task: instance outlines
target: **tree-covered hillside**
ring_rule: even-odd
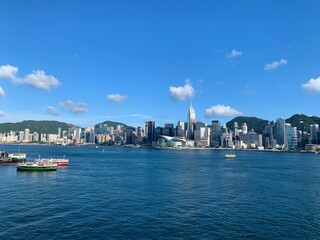
[[[260,119],[255,117],[247,117],[241,116],[233,119],[226,124],[228,128],[234,131],[234,122],[237,122],[240,129],[243,123],[246,123],[248,127],[248,130],[254,129],[254,131],[261,134],[264,130],[269,121],[267,120]]]
[[[29,129],[30,133],[37,132],[37,133],[56,134],[58,133],[58,128],[60,127],[62,131],[67,130],[68,130],[68,128],[73,126],[72,124],[68,124],[63,122],[53,121],[42,121],[26,120],[28,121],[24,121],[15,123],[4,123],[0,124],[0,133],[7,133],[11,131],[24,131],[25,129]]]

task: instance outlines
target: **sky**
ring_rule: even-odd
[[[196,120],[209,124],[213,119],[225,123],[237,116],[256,117],[271,121],[280,118],[289,118],[295,113],[320,116],[320,22],[319,17],[320,1],[314,0],[249,1],[187,0],[114,0],[1,0],[0,17],[0,123],[28,120],[52,120],[66,122],[82,127],[92,126],[107,120],[122,122],[134,127],[143,126],[145,121],[155,121],[157,126],[187,120],[187,111],[191,103],[196,111]]]

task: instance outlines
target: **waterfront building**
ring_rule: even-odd
[[[188,110],[187,120],[188,124],[188,139],[194,139],[194,125],[196,117],[195,111],[192,105],[191,104]]]
[[[61,138],[61,127],[58,127],[58,138]]]
[[[262,135],[260,134],[250,132],[250,133],[247,134],[242,136],[243,143],[252,148],[261,147],[263,146],[262,141]]]
[[[38,142],[39,140],[39,134],[36,132],[34,132],[33,135],[33,140],[34,142]]]
[[[285,124],[286,142],[285,144],[286,150],[293,150],[297,148],[298,144],[298,135],[297,128],[295,127],[291,127],[291,124],[287,123]]]
[[[221,146],[221,129],[220,122],[218,120],[214,120],[212,121],[211,130],[211,141],[210,146],[213,147],[217,147]]]
[[[164,134],[163,128],[158,126],[158,127],[155,128],[154,135],[154,140],[152,141],[158,141],[158,137],[161,135],[163,135],[170,136],[166,134]]]
[[[285,124],[285,120],[281,118],[278,118],[276,121],[275,126],[275,130],[277,142],[277,144],[282,145],[283,145],[286,143]]]
[[[210,145],[210,134],[211,136],[210,128],[205,124],[200,124],[202,125],[195,124],[196,126],[194,132],[194,145],[197,147],[209,147]]]
[[[182,121],[178,121],[176,128],[176,136],[179,137],[185,137],[186,135],[185,136],[186,130],[186,122]]]
[[[264,146],[267,148],[274,148],[277,146],[273,143],[275,143],[274,138],[274,125],[270,124],[272,123],[267,123],[269,124],[265,127],[264,136]]]
[[[19,131],[18,141],[22,142],[24,139],[24,131]],[[10,135],[12,135],[11,133]]]
[[[170,123],[166,123],[168,124],[165,124],[165,126],[163,130],[164,131],[164,135],[170,136],[173,137],[174,135],[174,124]]]
[[[318,138],[319,129],[319,125],[317,124],[314,124],[310,125],[310,143],[313,144],[319,144],[320,142]]]
[[[181,148],[186,146],[186,142],[185,138],[176,137],[172,137],[163,135],[160,135],[158,139],[158,143],[157,145],[161,147],[166,147]]]
[[[146,122],[147,138],[147,144],[151,146],[153,142],[154,140],[155,142],[155,122],[153,121],[150,121]]]
[[[25,129],[24,134],[24,141],[29,142],[29,137],[30,131],[27,127],[27,129]]]

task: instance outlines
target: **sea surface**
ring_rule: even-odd
[[[14,164],[0,165],[0,239],[223,239],[320,239],[320,154],[283,153],[250,151],[236,151],[237,158],[233,160],[224,160],[224,154],[233,152],[206,150],[173,150],[135,149],[116,147],[71,146],[9,145],[0,145],[1,149],[11,152],[25,152],[29,162],[39,157],[47,158],[52,157],[59,158],[65,156],[69,161],[69,167],[59,169],[55,172],[17,172]]]

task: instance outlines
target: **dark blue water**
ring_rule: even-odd
[[[317,239],[320,235],[320,155],[312,154],[301,154],[258,152],[237,152],[236,160],[225,160],[223,151],[181,151],[116,148],[31,146],[20,146],[20,152],[26,152],[29,161],[39,157],[61,157],[65,154],[70,162],[70,167],[60,169],[56,172],[17,172],[15,165],[0,165],[0,239],[239,239],[243,238],[260,239]],[[18,146],[0,146],[8,152],[18,152]]]

